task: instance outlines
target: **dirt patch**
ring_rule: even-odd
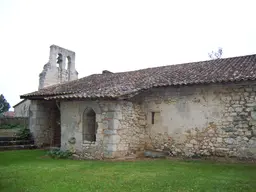
[[[47,155],[43,155],[45,156],[40,156],[40,159],[49,159],[51,158]]]
[[[210,157],[194,158],[177,157],[166,157],[166,159],[174,161],[197,161],[208,162],[212,162],[229,163],[244,163],[248,164],[249,163],[254,163],[252,164],[256,163],[256,159],[242,159],[226,157],[208,156]]]

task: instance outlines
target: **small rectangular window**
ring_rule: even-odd
[[[152,119],[152,124],[156,123],[155,122],[155,112],[152,112],[152,117],[151,121]]]
[[[151,124],[154,125],[154,124],[157,125],[160,121],[161,123],[161,119],[160,112],[158,111],[153,111],[155,112],[151,112]]]

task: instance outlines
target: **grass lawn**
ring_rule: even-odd
[[[193,192],[221,191],[225,192],[232,191],[237,191],[256,192],[256,164],[228,164],[193,161],[188,162],[182,161],[158,160],[127,162],[89,161],[61,160],[55,160],[41,157],[46,153],[40,150],[35,150],[27,151],[23,151],[14,151],[0,152],[0,191],[3,192],[98,192],[111,192],[154,191],[159,192],[163,191],[182,192],[195,191]]]

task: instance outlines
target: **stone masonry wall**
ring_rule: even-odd
[[[145,115],[142,110],[140,105],[134,102],[124,101],[115,102],[102,105],[104,110],[103,114],[104,122],[103,120],[104,128],[104,142],[111,148],[112,152],[111,151],[112,157],[121,157],[133,155],[137,155],[140,152],[144,151],[145,145]]]
[[[256,86],[254,81],[247,83],[218,85],[208,85],[186,86],[178,88],[156,88],[140,95],[138,100],[143,101],[143,109],[147,117],[147,125],[148,139],[146,148],[161,151],[168,151],[172,155],[197,156],[207,156],[211,155],[244,158],[256,158]],[[154,125],[152,123],[152,112],[156,113]]]
[[[34,139],[36,145],[40,147],[41,146],[48,146],[52,145],[53,139],[53,127],[51,126],[50,115],[52,107],[55,107],[55,102],[48,101],[32,100],[31,103],[30,108],[29,123],[29,127]]]
[[[195,156],[225,156],[243,158],[256,158],[256,86],[253,81],[250,83],[184,86],[181,87],[155,88],[141,94],[129,101],[62,101],[60,105],[61,119],[61,148],[70,150],[76,153],[83,158],[97,159],[123,157],[135,154],[137,155],[147,149],[162,151],[167,151],[172,155]],[[54,131],[50,116],[53,107],[56,107],[56,103],[48,101],[32,101],[30,108],[30,127],[37,145],[51,145]],[[93,109],[96,114],[96,121],[97,127],[96,142],[83,141],[83,112],[89,108]],[[154,114],[154,122],[152,119],[152,111]]]
[[[29,117],[29,111],[30,103],[31,101],[29,100],[27,100],[14,107],[15,117]]]
[[[92,159],[102,159],[104,154],[103,141],[102,127],[101,122],[101,110],[97,101],[63,101],[60,106],[61,112],[61,149],[66,150],[70,150],[78,155],[83,158]],[[96,114],[96,122],[98,125],[96,137],[96,142],[83,141],[83,112],[88,108],[93,109]]]
[[[0,117],[0,128],[3,125],[18,125],[16,124],[21,125],[27,127],[28,125],[28,117]]]
[[[69,101],[65,102],[61,102],[61,142],[61,148],[65,150],[70,150],[76,153],[82,158],[97,159],[122,157],[133,154],[137,151],[144,150],[144,135],[145,115],[142,113],[140,105],[134,104],[132,102],[118,101]],[[83,131],[83,112],[89,108],[93,109],[96,114],[97,131],[96,138],[96,142],[91,142],[83,141],[82,135]]]

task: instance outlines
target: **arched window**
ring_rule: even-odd
[[[97,125],[96,122],[96,114],[93,109],[89,108],[90,109],[86,109],[83,114],[83,141],[95,142],[96,140]]]
[[[66,62],[65,67],[67,75],[67,80],[70,80],[70,75],[71,61],[71,57],[69,56],[66,57]]]
[[[62,54],[59,53],[56,58],[56,61],[57,67],[60,67],[63,61],[63,57]]]
[[[67,56],[66,59],[66,63],[65,68],[66,70],[70,69],[71,61],[71,60],[70,56]]]

